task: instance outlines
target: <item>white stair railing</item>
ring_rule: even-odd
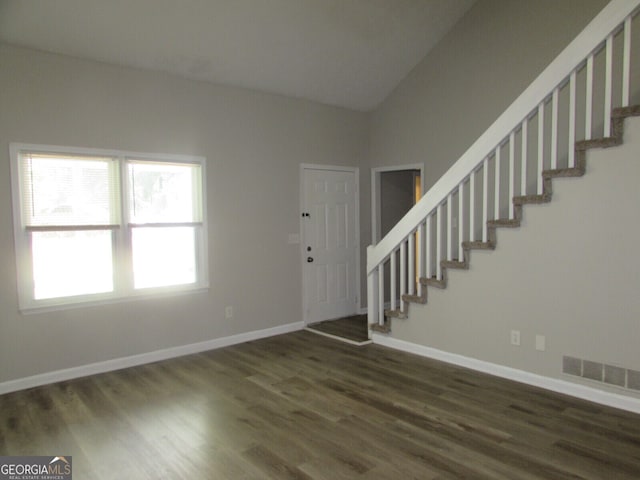
[[[383,326],[385,319],[385,292],[392,310],[407,311],[403,295],[422,295],[424,279],[437,283],[443,280],[442,260],[463,262],[463,241],[478,247],[489,245],[487,222],[491,220],[514,220],[513,197],[543,194],[543,171],[575,167],[574,145],[576,141],[611,135],[611,112],[613,108],[630,106],[631,92],[638,92],[637,85],[632,85],[633,68],[639,69],[631,55],[634,41],[631,32],[640,29],[634,23],[640,0],[612,0],[569,45],[425,194],[421,199],[377,245],[368,247],[367,256],[368,322]],[[385,280],[385,265],[389,271]]]

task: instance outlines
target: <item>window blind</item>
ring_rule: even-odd
[[[77,156],[21,152],[20,163],[22,171],[22,190],[21,194],[23,223],[26,228],[33,230],[61,227],[75,227],[88,227],[116,228],[120,224],[118,180],[118,164],[115,158],[91,156]]]

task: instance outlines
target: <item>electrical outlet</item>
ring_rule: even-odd
[[[511,330],[510,339],[510,343],[515,346],[520,346],[521,341],[520,340],[520,331],[518,330]]]
[[[536,335],[535,340],[535,349],[539,351],[545,351],[546,349],[546,337],[543,335]]]
[[[233,307],[231,306],[226,306],[225,309],[225,319],[232,319],[233,317]]]

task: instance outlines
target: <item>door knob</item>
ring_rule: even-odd
[[[309,263],[311,263],[315,260],[311,257],[307,257],[307,262]]]

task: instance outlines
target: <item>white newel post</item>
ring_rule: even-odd
[[[368,324],[370,325],[378,322],[377,313],[378,300],[377,295],[377,287],[378,281],[377,277],[378,271],[379,270],[375,269],[367,275],[367,310]],[[367,255],[369,252],[372,248],[370,245],[367,249]]]

